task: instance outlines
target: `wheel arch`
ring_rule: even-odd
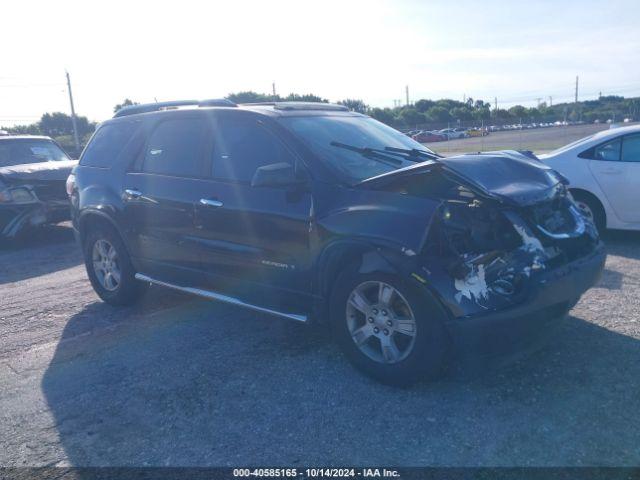
[[[316,267],[315,284],[315,293],[323,299],[327,299],[331,292],[333,281],[346,266],[358,262],[360,271],[367,272],[372,272],[378,270],[388,273],[398,273],[397,269],[386,260],[380,253],[380,247],[363,240],[348,240],[335,242],[327,246],[319,256]]]
[[[396,275],[411,281],[412,275],[420,289],[434,300],[445,313],[447,317],[451,316],[437,290],[423,279],[411,274],[419,270],[419,257],[415,255],[410,256],[403,252],[400,246],[383,245],[364,240],[339,241],[328,245],[318,257],[314,280],[314,294],[319,301],[316,308],[319,318],[325,318],[328,313],[326,306],[329,302],[335,280],[346,267],[357,263],[359,273],[373,273],[377,272]]]
[[[114,219],[107,212],[92,209],[84,211],[78,218],[78,225],[79,239],[82,246],[89,231],[93,228],[97,228],[101,226],[109,228],[115,232],[119,236],[129,255],[131,254],[129,246],[127,244],[125,236]]]

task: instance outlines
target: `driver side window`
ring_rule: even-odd
[[[247,183],[251,182],[258,168],[268,165],[280,163],[287,163],[293,166],[295,160],[280,140],[255,119],[239,117],[235,118],[220,118],[215,122],[213,131],[212,170],[212,178]]]

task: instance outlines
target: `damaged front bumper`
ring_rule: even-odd
[[[44,203],[36,200],[35,202],[26,204],[0,204],[0,237],[7,238],[13,238],[22,230],[27,227],[33,227],[50,223],[56,223],[70,219],[69,205],[67,201],[57,201]]]
[[[487,311],[452,319],[447,324],[455,350],[469,354],[485,354],[516,350],[527,344],[551,327],[573,307],[583,293],[597,283],[603,270],[606,257],[604,245],[600,241],[590,254],[551,270],[542,270],[531,275],[524,296],[518,304],[501,310]]]
[[[519,349],[522,343],[529,343],[559,317],[563,316],[579,299],[584,292],[596,284],[604,267],[606,254],[594,225],[580,214],[569,197],[563,195],[549,203],[541,203],[525,208],[483,212],[472,205],[461,206],[464,211],[445,212],[444,219],[434,231],[429,248],[442,254],[426,256],[422,271],[429,286],[449,312],[450,318],[447,325],[455,350],[466,353],[494,353]],[[464,228],[456,230],[455,215],[464,215]],[[464,232],[462,237],[456,237],[458,231]]]

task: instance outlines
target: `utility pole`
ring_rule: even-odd
[[[409,106],[409,89],[408,84],[405,88],[406,98],[406,105]]]
[[[575,93],[575,103],[578,103],[578,86],[579,78],[580,77],[576,76]]]
[[[540,97],[539,97],[535,100],[537,100],[537,106],[539,109],[541,102],[542,98]]]
[[[65,71],[67,81],[69,97],[71,110],[72,123],[74,134],[74,141],[77,153],[80,154],[80,145],[78,133],[76,117],[73,99],[70,78],[69,73]]]
[[[276,93],[276,86],[274,81],[272,84],[272,93],[275,101]]]
[[[498,106],[497,97],[494,97],[494,109],[497,110],[498,108]]]
[[[549,99],[549,106],[552,106],[552,98],[554,97],[550,96],[548,97]]]

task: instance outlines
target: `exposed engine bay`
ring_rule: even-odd
[[[594,225],[579,212],[569,193],[564,179],[533,157],[513,152],[501,152],[484,155],[470,155],[442,160],[443,165],[433,165],[417,173],[398,175],[385,183],[385,189],[411,196],[439,199],[440,203],[432,216],[420,254],[422,265],[421,277],[438,292],[441,299],[457,317],[505,308],[523,301],[533,277],[539,272],[546,272],[567,264],[592,252],[599,243],[598,233]],[[518,173],[517,180],[511,175],[513,170]]]
[[[506,206],[489,199],[448,200],[443,203],[431,226],[423,254],[427,265],[437,265],[445,270],[453,280],[454,295],[455,301],[462,305],[471,303],[483,309],[495,309],[520,300],[533,273],[567,263],[589,252],[598,242],[598,236],[594,226],[579,213],[564,185],[560,185],[548,200],[525,207]]]

